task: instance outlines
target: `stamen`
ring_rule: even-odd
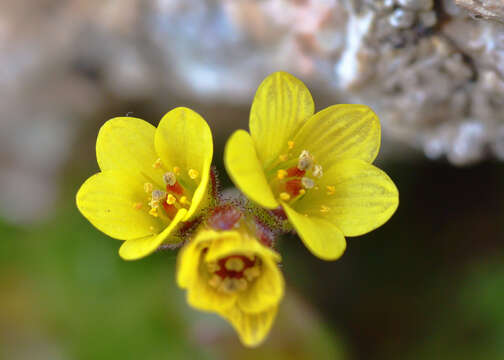
[[[326,186],[327,191],[327,195],[334,195],[335,193],[335,186],[329,185]]]
[[[197,170],[193,169],[189,169],[188,172],[189,177],[194,180],[195,179],[199,176],[199,172]]]
[[[313,179],[307,177],[303,177],[301,180],[301,182],[304,188],[309,189],[313,188],[315,185]]]
[[[172,172],[168,172],[163,175],[163,179],[166,184],[170,186],[173,186],[176,182],[176,177],[174,173]]]
[[[313,165],[314,161],[312,156],[307,150],[303,150],[300,155],[299,158],[297,167],[301,170],[310,170]]]
[[[153,163],[152,167],[156,169],[158,169],[162,166],[162,162],[160,158],[159,158]]]
[[[294,141],[288,141],[287,144],[288,144],[288,148],[289,150],[293,149],[294,145]]]
[[[288,172],[287,171],[283,169],[279,169],[277,172],[277,178],[280,179],[284,179],[288,174]]]
[[[312,173],[314,177],[319,178],[321,178],[323,175],[323,169],[321,165],[317,164],[315,164]]]
[[[288,157],[286,154],[282,154],[280,155],[279,156],[279,160],[282,161],[286,161]]]
[[[299,195],[303,195],[307,192],[306,191],[305,189],[301,189],[300,191],[299,189]]]
[[[174,166],[173,169],[173,173],[174,171],[175,175],[179,175],[180,173],[180,168],[178,166]]]
[[[242,259],[237,257],[230,257],[225,263],[225,268],[230,271],[234,271],[239,272],[243,270],[245,266],[245,265]]]
[[[166,203],[170,205],[172,205],[176,203],[177,199],[172,194],[168,194],[167,196]]]
[[[321,205],[320,210],[321,213],[328,213],[330,210],[330,208],[324,205]]]
[[[158,217],[157,207],[153,207],[149,212],[149,214],[155,217]]]
[[[207,262],[206,264],[208,271],[212,273],[216,272],[220,270],[220,265],[218,263],[214,262]]]
[[[231,280],[235,280],[234,279],[226,278],[224,278],[220,284],[220,285],[218,288],[219,291],[229,293],[233,292],[236,290],[234,282]]]
[[[231,278],[227,278],[223,279],[218,289],[219,290],[223,292],[230,293],[232,293],[236,291],[241,291],[245,290],[248,286],[248,284],[246,280],[242,278],[241,279]]]
[[[290,196],[287,192],[281,192],[280,195],[279,195],[282,200],[286,201],[290,200],[291,197]]]
[[[152,200],[157,202],[164,198],[166,196],[165,192],[155,189],[157,190],[152,191]]]
[[[236,280],[238,282],[237,286],[237,290],[239,291],[243,291],[247,289],[248,288],[248,284],[246,280],[242,278],[238,279],[233,279]]]
[[[251,282],[252,281],[258,277],[260,276],[260,270],[258,266],[252,266],[254,267],[247,268],[243,273],[243,274],[247,281]]]
[[[136,210],[140,210],[142,208],[143,204],[139,202],[137,202],[133,204],[133,206]]]
[[[144,184],[144,191],[147,193],[151,193],[153,189],[153,187],[152,183],[147,182],[145,183]]]
[[[182,196],[179,201],[182,205],[189,205],[190,203],[190,202],[186,196]]]
[[[218,288],[222,281],[221,277],[220,277],[217,275],[213,275],[208,282],[210,286],[215,287],[213,288]]]

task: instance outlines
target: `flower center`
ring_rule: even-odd
[[[176,166],[171,171],[165,172],[162,176],[163,181],[165,184],[165,189],[155,189],[153,184],[149,182],[144,184],[144,191],[150,195],[148,199],[149,213],[151,216],[158,217],[167,217],[171,221],[182,207],[188,209],[191,204],[189,191],[183,187],[176,177],[180,174],[180,168]],[[196,180],[199,176],[199,172],[194,169],[188,169],[188,177],[192,180]],[[158,159],[152,164],[153,168],[163,171],[164,167],[160,159]],[[141,203],[135,203],[134,207],[139,210],[143,207]]]
[[[280,163],[276,168],[276,172],[275,176],[270,182],[273,188],[281,200],[292,203],[304,195],[308,190],[313,189],[318,190],[316,183],[316,179],[320,179],[323,175],[323,169],[321,165],[316,163],[311,153],[306,150],[302,150],[297,159],[297,163],[293,162],[294,159],[291,152],[294,146],[294,142],[288,141],[288,152],[279,156]]]
[[[260,260],[255,256],[252,257],[243,255],[236,254],[221,258],[216,262],[206,262],[207,269],[210,274],[208,284],[219,291],[225,293],[233,293],[246,290],[253,281],[261,275],[261,267]]]

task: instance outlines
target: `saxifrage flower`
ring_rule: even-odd
[[[203,118],[195,112],[187,108],[179,107],[167,113],[161,120],[157,128],[145,121],[134,117],[120,117],[109,120],[101,128],[98,135],[96,147],[97,162],[101,171],[87,179],[77,193],[76,200],[78,209],[95,227],[111,237],[125,241],[119,249],[119,254],[123,259],[130,260],[141,258],[151,253],[164,243],[176,243],[182,241],[178,231],[183,223],[190,221],[199,216],[202,209],[211,201],[210,176],[210,168],[213,154],[213,144],[211,131]]]
[[[212,215],[196,234],[181,250],[178,256],[177,271],[177,281],[179,286],[187,290],[187,301],[192,307],[204,311],[216,313],[228,320],[238,333],[241,341],[244,345],[252,347],[260,344],[269,332],[277,313],[278,306],[284,294],[284,280],[277,264],[280,260],[280,255],[269,247],[267,242],[259,235],[255,224],[234,207],[226,206],[215,209]]]
[[[314,103],[309,91],[301,81],[286,72],[277,72],[268,76],[258,88],[250,112],[250,134],[242,129],[237,131],[229,138],[225,151],[225,164],[228,172],[235,184],[249,199],[267,209],[279,209],[284,212],[304,243],[313,254],[325,260],[334,260],[342,255],[346,247],[345,236],[356,236],[364,234],[384,224],[394,213],[398,205],[398,192],[396,186],[385,173],[371,164],[377,156],[380,145],[380,123],[375,113],[368,106],[343,104],[334,105],[314,114]]]

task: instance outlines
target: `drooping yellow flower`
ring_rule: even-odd
[[[356,236],[364,234],[380,226],[390,218],[398,206],[398,191],[394,184],[385,173],[371,164],[378,154],[380,143],[380,123],[375,113],[368,106],[343,104],[334,105],[314,114],[314,105],[310,92],[300,80],[285,72],[279,72],[269,75],[259,86],[252,105],[249,124],[250,134],[242,129],[237,131],[229,138],[225,151],[225,164],[228,172],[235,184],[249,199],[266,208],[275,209],[280,206],[304,243],[313,254],[325,260],[334,260],[342,255],[346,247],[345,236]]]
[[[203,311],[216,313],[228,320],[239,334],[240,339],[244,345],[252,347],[258,345],[264,340],[270,329],[276,316],[278,305],[284,295],[284,281],[277,264],[280,260],[280,255],[268,247],[263,245],[251,234],[242,230],[228,230],[218,231],[204,227],[198,233],[195,238],[183,247],[178,255],[177,274],[177,282],[180,287],[187,290],[187,300],[190,306]]]
[[[177,230],[183,222],[193,220],[209,200],[209,183],[210,169],[213,153],[213,144],[211,132],[205,120],[195,112],[187,108],[180,107],[168,112],[161,120],[157,128],[143,120],[131,117],[120,117],[109,120],[101,128],[98,135],[96,147],[97,161],[101,171],[87,179],[78,191],[76,198],[77,206],[83,215],[97,228],[111,237],[125,241],[118,252],[123,259],[130,260],[141,258],[156,250],[162,243],[173,243],[181,241],[177,236]]]

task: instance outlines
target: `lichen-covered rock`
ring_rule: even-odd
[[[504,1],[500,0],[483,0],[485,1],[477,0],[455,0],[456,4],[462,7],[468,11],[476,20],[481,18],[489,20],[493,20],[498,21],[504,23]]]

